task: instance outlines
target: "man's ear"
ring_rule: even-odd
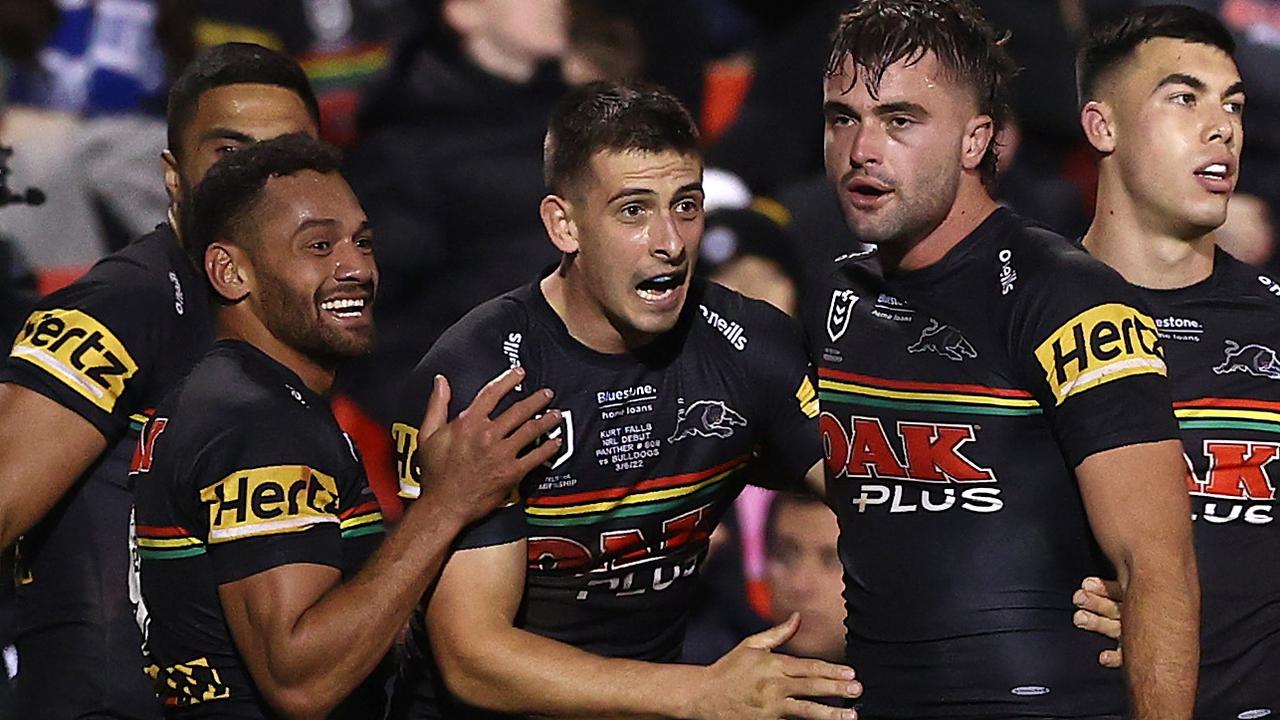
[[[216,294],[226,301],[234,303],[241,301],[250,294],[253,281],[251,267],[242,248],[229,243],[216,242],[209,245],[205,252],[204,267],[207,276]]]
[[[977,115],[966,124],[965,133],[963,140],[961,161],[963,169],[970,170],[976,170],[980,165],[988,149],[994,141],[995,128],[993,119],[987,115]]]
[[[572,204],[569,200],[557,195],[549,194],[543,198],[539,208],[541,220],[552,243],[561,253],[568,254],[578,253],[579,248],[579,230],[571,215]]]
[[[1086,139],[1099,153],[1108,154],[1114,151],[1116,146],[1116,129],[1114,119],[1114,110],[1109,103],[1098,101],[1088,101],[1081,110],[1080,120]]]
[[[170,150],[166,149],[161,152],[164,183],[171,207],[179,207],[181,200],[181,179],[176,158]]]

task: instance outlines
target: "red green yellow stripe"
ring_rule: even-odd
[[[147,559],[164,560],[178,559],[205,554],[204,542],[183,528],[174,526],[156,526],[138,525],[134,527],[139,556]]]
[[[368,501],[339,512],[341,538],[349,538],[384,532],[383,516],[376,501]]]
[[[1280,403],[1240,398],[1200,398],[1173,403],[1174,411],[1180,427],[1185,430],[1199,429],[1216,430],[1251,430],[1280,433]]]
[[[729,461],[701,471],[645,480],[628,487],[613,488],[554,497],[529,498],[525,508],[528,523],[540,526],[558,526],[591,524],[606,518],[634,517],[661,512],[681,506],[692,499],[714,494],[724,481],[746,467],[750,456],[743,455]]]
[[[1031,393],[1020,389],[991,387],[972,384],[922,382],[881,378],[821,367],[819,371],[819,396],[821,401],[893,409],[968,414],[1003,415],[1033,415],[1042,413],[1041,406]]]

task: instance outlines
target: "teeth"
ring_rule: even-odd
[[[1201,173],[1220,176],[1225,176],[1227,171],[1226,165],[1219,163],[1206,166]]]
[[[644,299],[654,301],[664,298],[671,294],[674,290],[670,288],[658,290],[637,289],[638,294]]]
[[[320,303],[320,309],[328,311],[335,311],[352,309],[359,310],[363,309],[365,305],[365,299],[334,299]]]

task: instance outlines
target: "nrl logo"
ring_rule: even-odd
[[[832,342],[838,341],[847,331],[853,307],[859,299],[851,289],[833,291],[827,319],[826,329]]]
[[[1213,373],[1221,375],[1236,372],[1241,372],[1274,380],[1280,380],[1280,359],[1275,350],[1260,344],[1250,344],[1242,346],[1231,340],[1226,340],[1225,359],[1221,364],[1213,368]]]
[[[945,324],[941,324],[935,319],[930,318],[930,325],[923,330],[921,335],[917,342],[907,348],[909,353],[932,352],[942,356],[952,361],[959,362],[966,358],[976,358],[977,354],[972,345],[955,329]]]
[[[689,437],[706,437],[727,438],[733,435],[733,427],[746,427],[747,420],[721,400],[697,400],[687,407],[679,410],[676,427],[668,441],[673,444]]]

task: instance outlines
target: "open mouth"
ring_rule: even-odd
[[[366,298],[333,298],[322,302],[319,306],[322,311],[328,312],[340,319],[351,319],[360,317],[366,308]]]
[[[1215,180],[1225,180],[1230,177],[1230,171],[1227,165],[1223,163],[1212,163],[1204,166],[1195,173],[1198,176],[1204,177]]]
[[[679,271],[650,277],[636,285],[637,294],[647,302],[659,302],[672,296],[682,285],[687,275],[687,271]]]

